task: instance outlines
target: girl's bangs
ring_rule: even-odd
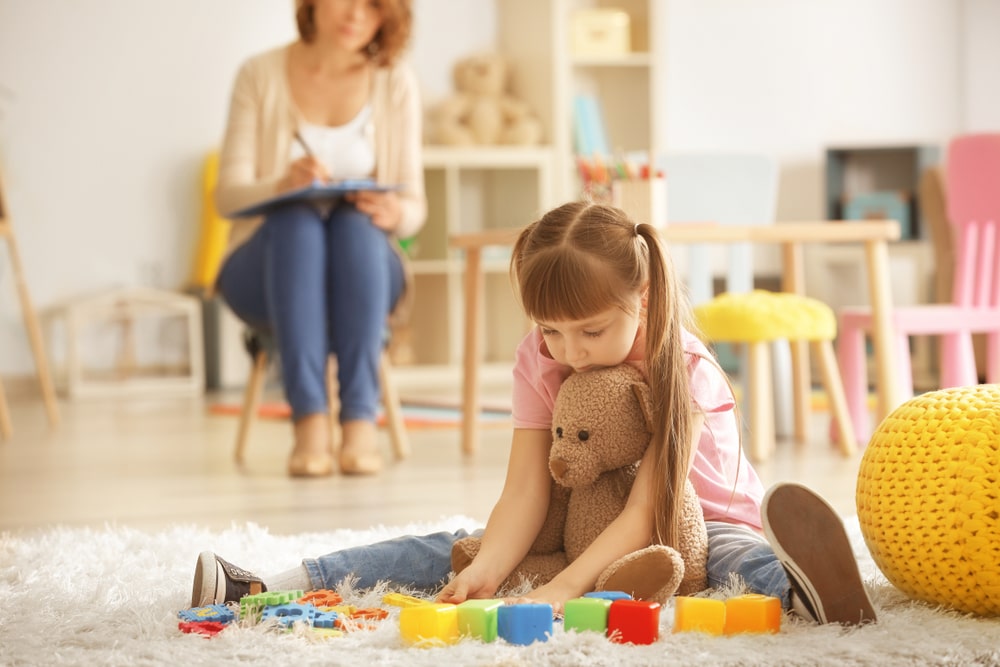
[[[624,307],[623,294],[627,292],[604,263],[579,253],[543,253],[520,267],[518,279],[522,306],[529,318],[535,321],[549,322],[586,319],[614,307]]]

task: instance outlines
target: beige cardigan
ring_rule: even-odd
[[[218,183],[215,192],[215,202],[218,210],[225,216],[275,195],[278,183],[287,171],[291,144],[295,132],[302,119],[291,97],[287,82],[286,58],[290,44],[252,57],[239,70],[232,93],[228,122],[220,154]],[[372,84],[372,130],[376,160],[376,181],[385,184],[401,184],[402,219],[396,231],[398,238],[407,238],[416,234],[426,221],[426,209],[421,150],[422,112],[416,78],[406,64],[398,63],[390,67],[375,68]],[[234,249],[249,239],[262,223],[262,217],[233,220],[223,262]]]

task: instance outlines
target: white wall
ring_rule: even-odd
[[[0,0],[0,155],[34,302],[42,307],[75,295],[115,285],[181,286],[190,270],[198,222],[200,159],[220,139],[232,77],[241,59],[295,35],[290,0]],[[942,140],[965,129],[1000,129],[1000,91],[995,83],[1000,64],[1000,1],[980,0],[669,0],[664,31],[667,42],[666,80],[661,83],[667,115],[667,145],[672,149],[740,149],[772,152],[783,162],[779,218],[816,218],[822,214],[822,148],[833,142]],[[450,91],[450,65],[459,55],[492,47],[495,0],[414,0],[417,19],[412,58],[428,104]],[[5,252],[0,252],[0,374],[27,374],[33,371]]]

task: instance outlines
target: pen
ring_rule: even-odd
[[[303,149],[307,157],[315,158],[315,155],[298,130],[296,130],[294,134],[294,138],[299,144]]]

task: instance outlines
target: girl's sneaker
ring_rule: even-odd
[[[765,535],[788,575],[794,598],[798,597],[808,614],[819,623],[836,623],[851,625],[876,622],[877,617],[861,578],[849,539],[836,512],[826,501],[804,486],[792,483],[783,483],[770,488],[763,499],[761,514]]]
[[[229,602],[238,602],[243,596],[265,592],[267,588],[259,577],[226,561],[212,552],[206,551],[199,555],[194,577],[191,607],[199,607],[214,604],[223,604]]]

